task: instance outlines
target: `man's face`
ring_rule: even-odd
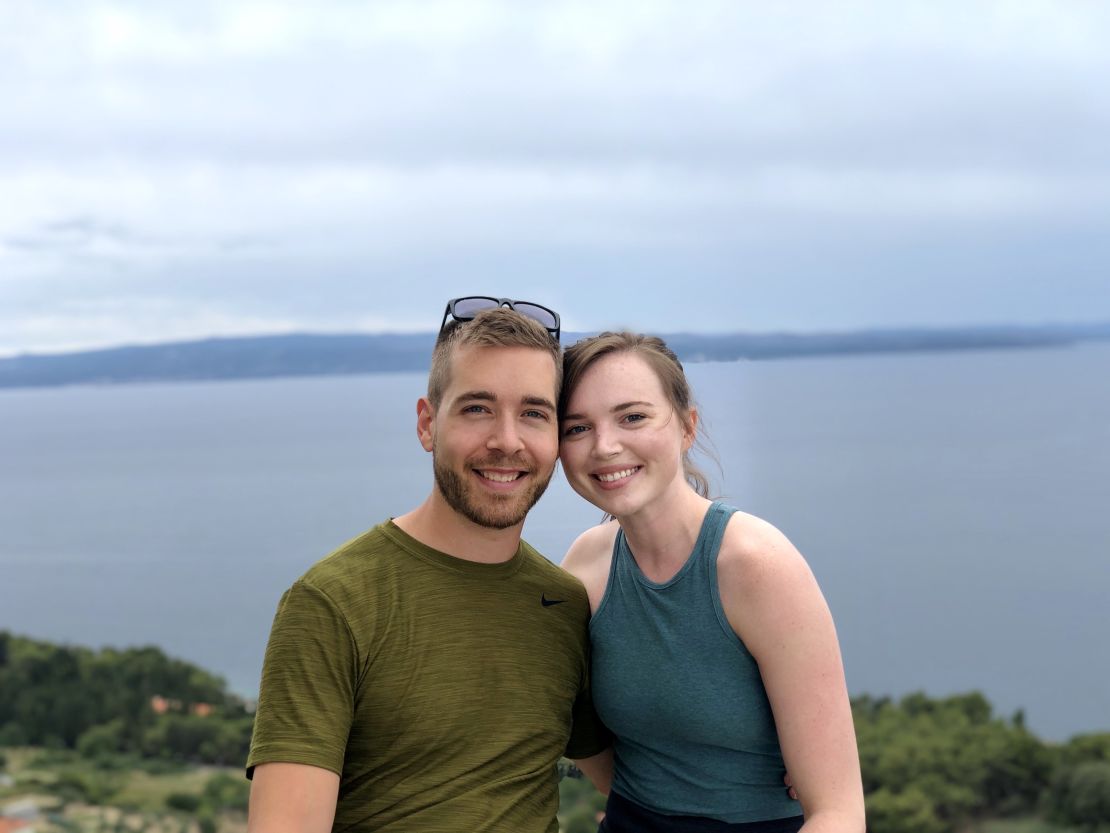
[[[551,354],[530,347],[456,347],[451,360],[451,380],[437,409],[422,399],[418,413],[418,430],[424,449],[432,451],[436,486],[452,509],[480,526],[501,529],[519,525],[547,487],[558,453],[558,429],[556,415],[556,370]]]

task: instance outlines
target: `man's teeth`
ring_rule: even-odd
[[[623,470],[607,474],[600,474],[596,476],[603,482],[613,482],[631,475],[637,470],[637,466]]]
[[[515,480],[522,474],[519,472],[506,473],[486,471],[480,471],[479,473],[485,478],[496,482],[507,483]]]

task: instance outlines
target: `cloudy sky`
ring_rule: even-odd
[[[1110,5],[1095,0],[814,2],[420,2],[131,2],[0,0],[0,355],[232,334],[432,329],[453,294],[495,294],[545,302],[561,311],[570,330],[622,325],[658,330],[837,330],[876,326],[1110,320]]]

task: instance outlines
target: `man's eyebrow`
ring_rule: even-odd
[[[469,401],[483,401],[496,402],[497,398],[495,394],[487,390],[475,390],[460,394],[456,401],[462,402]]]
[[[525,396],[522,400],[522,404],[537,407],[542,407],[552,411],[556,411],[556,407],[552,401],[544,397],[536,396]]]
[[[458,397],[457,402],[462,403],[475,401],[492,402],[497,402],[498,398],[493,392],[486,390],[476,390],[463,393]],[[541,396],[526,396],[522,397],[521,404],[533,407],[541,407],[554,411],[556,407],[552,400]]]

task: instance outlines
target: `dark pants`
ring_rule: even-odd
[[[615,792],[611,792],[608,799],[605,819],[600,825],[598,833],[795,833],[802,827],[803,816],[744,823],[731,823],[709,818],[693,816],[673,816],[656,813],[620,796]]]

